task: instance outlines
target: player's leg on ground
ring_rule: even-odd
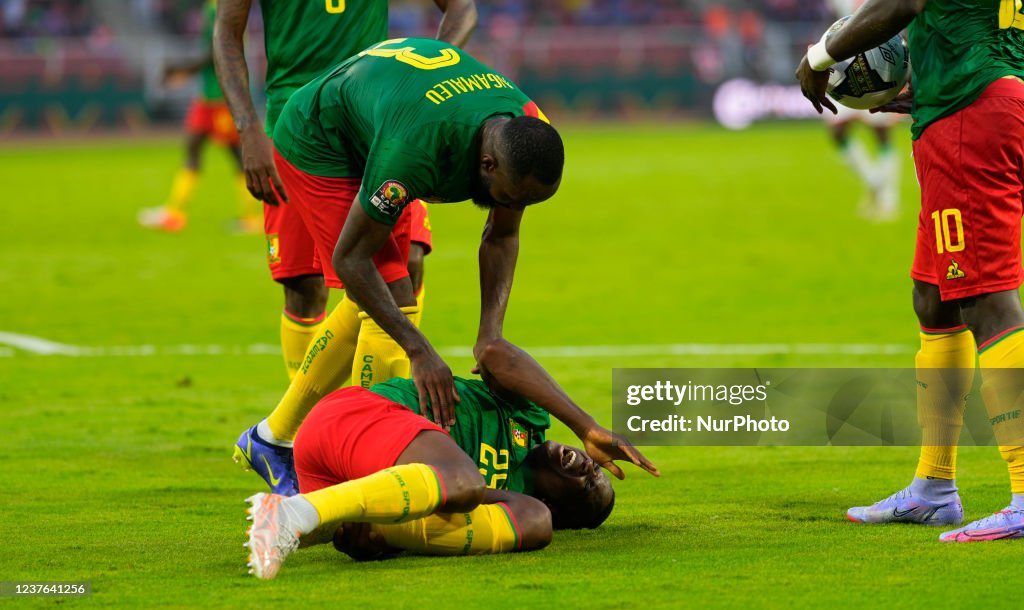
[[[399,456],[393,466],[367,476],[289,498],[286,502],[297,507],[305,502],[315,507],[319,521],[310,528],[311,521],[303,523],[303,534],[320,525],[336,527],[344,522],[361,522],[393,524],[421,518],[436,512],[468,512],[477,507],[484,498],[485,485],[477,467],[465,452],[445,433],[435,430],[423,430],[416,435]]]
[[[448,435],[436,430],[423,430],[409,443],[393,466],[370,475],[288,498],[260,493],[248,499],[253,525],[249,532],[250,564],[255,576],[273,579],[287,555],[298,548],[300,537],[308,535],[318,540],[325,538],[316,534],[317,529],[332,531],[345,522],[383,523],[394,524],[423,518],[440,510],[447,512],[469,512],[478,506],[484,497],[484,481],[476,466]]]
[[[849,520],[861,523],[916,523],[932,525],[954,525],[962,522],[963,510],[955,482],[957,446],[962,426],[967,394],[973,382],[975,363],[974,341],[962,318],[959,305],[954,301],[942,302],[938,286],[915,279],[913,292],[914,308],[921,326],[921,347],[915,358],[918,379],[917,400],[918,419],[922,429],[922,446],[915,477],[909,486],[870,506],[852,507],[847,513]]]
[[[552,536],[551,513],[542,502],[529,496],[487,489],[484,503],[469,512],[439,513],[402,524],[373,524],[373,532],[381,537],[387,546],[420,554],[441,556],[487,554],[541,549],[549,544]]]
[[[946,541],[998,540],[1024,537],[1024,419],[1021,415],[1024,404],[1024,317],[1018,292],[1014,290],[989,294],[964,300],[963,307],[965,317],[979,337],[979,360],[982,370],[982,394],[1000,452],[1007,463],[1010,477],[1012,497],[1010,505],[1002,511],[961,528],[941,535],[940,539]]]
[[[410,377],[410,362],[403,348],[374,320],[362,310],[359,314],[361,323],[353,363],[353,384],[368,388],[375,384],[396,377]],[[413,293],[411,280],[407,277],[386,284],[400,309],[412,323],[416,324],[419,311],[416,297]]]
[[[207,137],[204,133],[189,132],[186,137],[185,153],[186,157],[184,166],[179,169],[173,178],[170,192],[164,205],[140,210],[138,217],[139,223],[144,227],[171,232],[183,231],[187,223],[187,207],[195,192],[201,160],[201,155]]]

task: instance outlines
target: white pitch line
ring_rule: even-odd
[[[897,355],[913,353],[917,347],[899,344],[834,344],[812,343],[721,344],[701,343],[681,343],[675,344],[561,346],[542,346],[527,349],[533,356],[541,358],[673,356],[753,356],[776,355]],[[182,344],[161,346],[153,345],[90,347],[58,343],[37,337],[0,331],[0,343],[17,349],[0,348],[0,357],[14,357],[18,350],[37,355],[79,357],[143,357],[161,355],[195,356],[202,355],[269,355],[280,354],[280,346],[269,344],[255,344],[244,346]],[[472,357],[472,349],[468,347],[448,347],[438,350],[444,357]]]

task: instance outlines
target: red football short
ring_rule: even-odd
[[[294,460],[300,491],[305,493],[369,475],[394,465],[401,454],[419,433],[427,430],[444,432],[440,427],[400,405],[360,387],[346,387],[329,394],[316,405],[304,420],[294,440]]]
[[[914,145],[914,157],[922,192],[922,204],[917,233],[916,251],[911,274],[914,279],[939,286],[942,301],[1016,289],[1024,282],[1024,271],[1021,264],[1021,224],[1024,189],[1024,83],[1016,79],[999,79],[992,83],[975,102],[963,109],[928,126]]]
[[[234,124],[229,108],[224,101],[208,101],[200,99],[194,99],[189,108],[185,123],[187,133],[208,136],[225,146],[237,146],[239,142],[239,136]]]
[[[360,178],[315,177],[294,167],[275,150],[275,163],[289,199],[288,203],[277,206],[264,205],[264,217],[268,248],[268,264],[275,280],[311,274],[323,274],[327,287],[344,288],[330,262],[342,228],[360,187]],[[392,231],[391,237],[374,257],[375,264],[385,282],[389,283],[408,276],[408,256],[410,239],[411,213],[402,214]]]
[[[409,241],[421,244],[425,249],[424,254],[429,254],[432,250],[432,230],[429,217],[427,201],[419,200],[415,200],[409,204],[407,213],[411,216],[410,221],[411,232]]]

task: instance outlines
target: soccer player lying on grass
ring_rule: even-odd
[[[454,378],[461,397],[455,423],[448,432],[420,415],[417,391],[413,380],[396,378],[368,389],[348,386],[329,395],[316,405],[298,432],[293,450],[301,494],[291,497],[262,493],[250,497],[249,564],[257,578],[274,578],[286,557],[300,546],[329,542],[344,523],[372,523],[374,532],[389,547],[436,555],[490,553],[543,548],[550,540],[552,529],[596,527],[611,513],[615,494],[601,466],[620,478],[625,476],[614,460],[627,460],[658,477],[658,469],[626,440],[604,428],[578,407],[534,359],[503,339],[488,343],[481,353],[478,369],[484,381]],[[581,439],[586,452],[543,439],[552,414],[566,425]]]

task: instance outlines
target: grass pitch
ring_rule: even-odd
[[[846,507],[879,499],[909,482],[917,454],[913,448],[644,448],[664,473],[659,481],[630,468],[611,519],[598,531],[558,533],[549,549],[530,554],[454,559],[409,557],[358,565],[325,547],[293,555],[276,581],[262,583],[245,574],[243,499],[263,485],[229,461],[231,444],[241,430],[269,412],[286,386],[281,358],[248,347],[275,344],[281,293],[266,275],[262,237],[228,235],[224,227],[236,209],[228,162],[211,148],[187,230],[179,235],[150,234],[135,225],[136,209],[161,203],[181,156],[177,139],[153,141],[10,146],[0,150],[7,201],[0,242],[0,330],[86,347],[153,346],[140,356],[42,356],[17,349],[0,352],[3,481],[0,581],[91,581],[93,596],[65,602],[82,606],[269,607],[273,604],[434,607],[706,607],[1017,606],[1015,571],[1024,543],[942,545],[934,528],[857,526],[844,520]],[[528,212],[505,336],[523,346],[809,343],[917,344],[908,273],[913,247],[917,193],[909,154],[904,154],[904,215],[893,225],[872,225],[855,216],[859,187],[838,161],[820,124],[767,126],[739,134],[701,126],[566,127],[568,163],[560,195]],[[475,334],[478,309],[476,248],[484,216],[471,205],[432,206],[437,251],[428,258],[425,331],[437,347],[469,346]],[[590,356],[540,358],[581,405],[609,424],[612,367],[843,366],[913,366],[910,355]],[[970,520],[1006,505],[1008,479],[995,448],[968,448],[961,451],[960,485]],[[467,375],[471,361],[450,357],[453,370]],[[572,441],[565,428],[555,427],[555,439]]]

